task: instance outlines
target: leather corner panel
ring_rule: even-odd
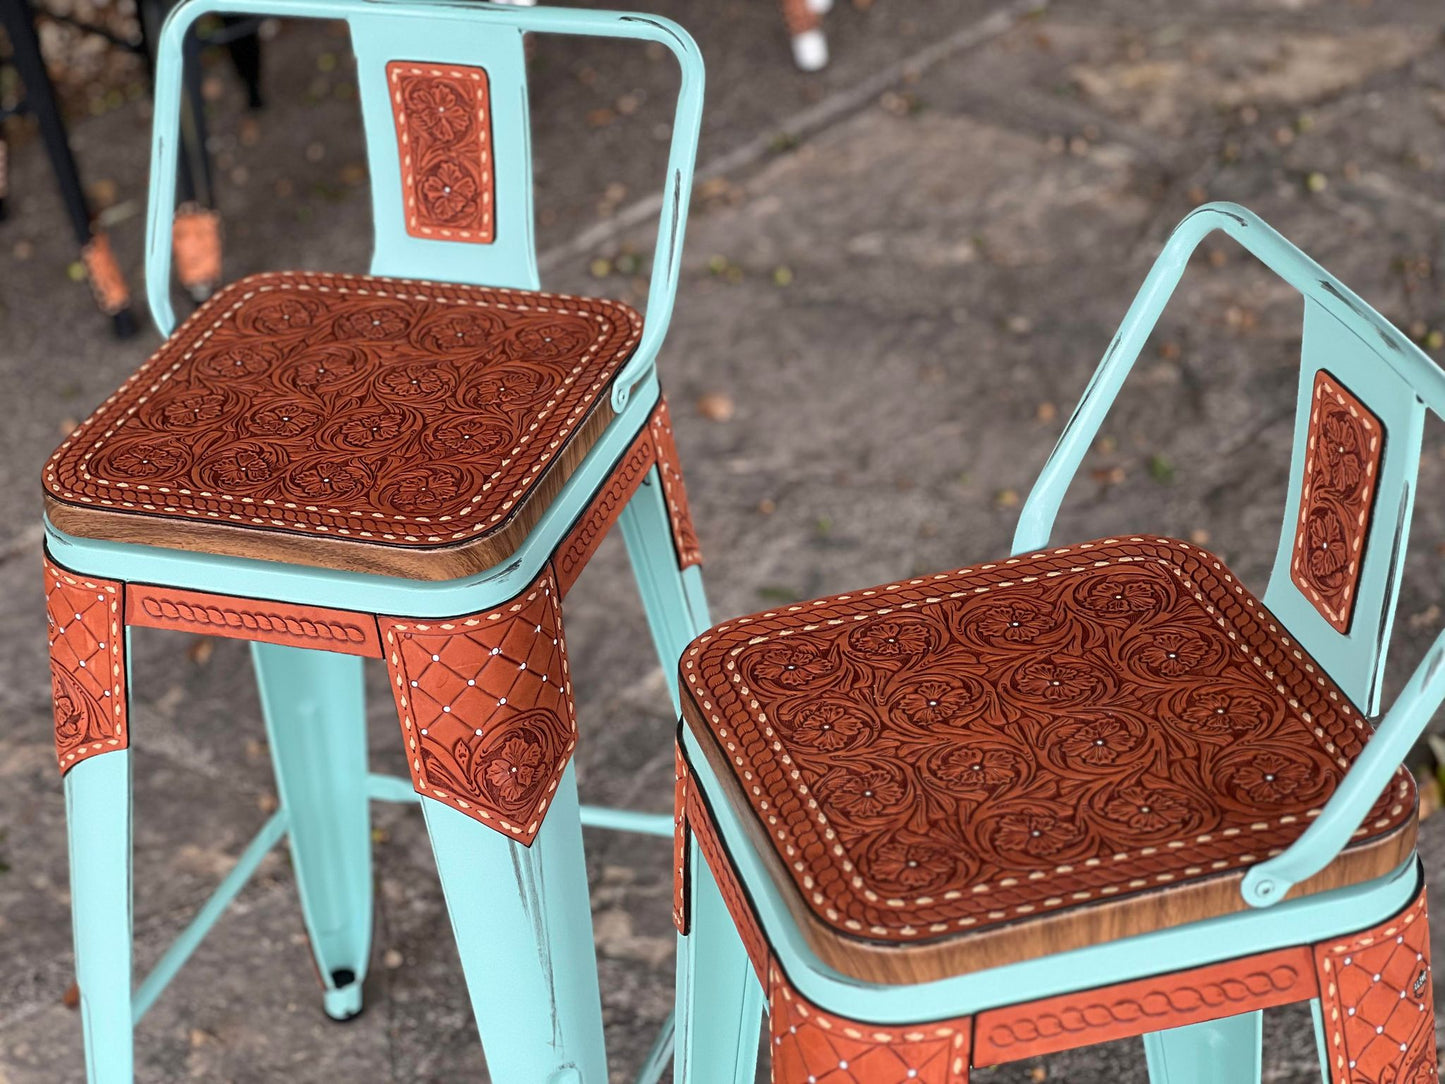
[[[491,121],[487,72],[480,67],[395,61],[386,67],[396,129],[407,234],[425,239],[490,244],[495,234],[495,172],[492,157]]]
[[[1319,370],[1314,383],[1297,528],[1290,569],[1292,581],[1327,622],[1340,633],[1346,633],[1350,627],[1377,485],[1385,435],[1379,419],[1327,371]]]
[[[1434,1084],[1438,1079],[1431,960],[1425,889],[1422,885],[1418,898],[1398,916],[1371,929],[1315,946],[1330,1081],[1334,1084]]]
[[[79,761],[99,754],[128,747],[123,588],[117,582],[74,575],[45,559],[44,570],[56,751],[62,774]]]
[[[770,1043],[773,1081],[777,1084],[805,1084],[814,1080],[841,1084],[969,1084],[971,1021],[966,1017],[919,1025],[875,1025],[851,1021],[817,1009],[791,988],[781,970],[774,966],[768,983]]]
[[[577,743],[577,728],[563,636],[559,595],[549,567],[525,593],[494,610],[443,622],[380,618],[386,655],[414,786],[418,793],[444,803],[527,845],[533,840]]]

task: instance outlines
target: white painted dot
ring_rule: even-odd
[[[451,713],[451,705],[444,705],[442,709],[444,713]]]
[[[468,679],[467,686],[475,686],[475,679]]]
[[[433,662],[434,661],[439,661],[439,655],[434,653],[431,657]]]

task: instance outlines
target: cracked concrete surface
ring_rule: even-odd
[[[1236,199],[1251,206],[1414,336],[1445,329],[1438,265],[1445,236],[1445,13],[1424,0],[1208,0],[1187,6],[1139,0],[1059,0],[918,70],[907,58],[978,23],[992,7],[976,0],[889,0],[840,7],[830,22],[836,65],[816,80],[791,73],[770,3],[685,1],[658,7],[697,31],[711,66],[705,165],[753,145],[698,189],[674,327],[661,362],[700,533],[715,617],[994,557],[1007,550],[1018,504],[1172,223],[1203,198]],[[78,1017],[61,1003],[71,979],[62,801],[51,758],[38,559],[38,468],[66,425],[93,407],[155,346],[153,333],[117,345],[63,270],[72,255],[36,144],[15,148],[13,219],[0,227],[0,384],[15,407],[0,438],[0,781],[1,1082],[81,1080]],[[322,1018],[285,854],[275,854],[138,1030],[139,1079],[427,1081],[486,1078],[422,826],[412,809],[376,807],[377,942],[366,1014],[346,1028]],[[1058,539],[1142,529],[1201,539],[1261,587],[1283,509],[1299,329],[1299,302],[1239,250],[1213,240],[1191,270],[1065,503]],[[135,640],[136,966],[146,968],[263,819],[275,798],[243,645],[137,629]],[[249,120],[229,83],[213,104],[231,277],[273,266],[361,270],[368,249],[365,177],[341,36],[288,26],[268,50],[270,108]],[[638,298],[630,257],[651,239],[627,208],[652,193],[671,72],[650,55],[547,40],[533,62],[541,233],[553,288]],[[568,628],[583,736],[577,764],[586,799],[660,810],[671,807],[670,713],[618,540],[609,538],[569,600]],[[589,861],[613,1078],[627,1081],[671,1003],[668,844],[590,833]],[[1442,622],[1445,443],[1430,424],[1390,671],[1393,691]],[[137,102],[73,130],[88,175],[117,179],[114,239],[136,283],[141,224],[126,205],[142,197],[148,120]],[[1144,1082],[1142,1050],[1131,1040],[977,1074],[982,1082]],[[1319,1079],[1306,1015],[1296,1007],[1266,1014],[1266,1081],[1290,1084]],[[371,754],[378,770],[403,770],[383,674],[369,671]],[[826,106],[900,62],[900,80],[852,109]],[[1445,871],[1445,819],[1425,824],[1421,847],[1431,872]],[[800,141],[769,137],[809,109],[829,116]],[[724,422],[695,409],[722,396],[735,408]]]

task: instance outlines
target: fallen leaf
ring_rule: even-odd
[[[187,648],[187,658],[194,664],[200,666],[207,664],[213,655],[215,648],[215,639],[211,637],[196,637]]]
[[[720,392],[710,392],[699,397],[696,403],[697,412],[703,417],[714,422],[728,422],[735,414],[735,405],[733,399],[727,394]]]
[[[63,993],[61,1000],[62,1005],[68,1009],[74,1010],[78,1008],[80,1004],[80,991],[77,983],[72,982]]]
[[[1045,401],[1038,404],[1035,414],[1036,421],[1043,423],[1052,423],[1057,417],[1057,407],[1051,402]]]
[[[1020,502],[1020,497],[1017,491],[1011,488],[1005,488],[995,492],[993,500],[995,507],[1002,508],[1013,508],[1018,506]]]
[[[774,501],[768,498],[761,499],[757,506],[757,511],[764,516],[771,516],[776,510],[776,505]]]

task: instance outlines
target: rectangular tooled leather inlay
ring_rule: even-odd
[[[1354,607],[1383,448],[1384,429],[1378,419],[1330,374],[1320,369],[1314,382],[1298,522],[1291,566],[1291,580],[1332,627],[1342,633],[1348,632]]]
[[[128,588],[126,600],[126,622],[132,626],[168,629],[377,658],[382,656],[375,618],[369,614],[137,584]]]
[[[985,1067],[1272,1007],[1308,999],[1319,992],[1311,952],[1305,945],[1186,970],[986,1011],[977,1016],[973,1062],[976,1067]]]
[[[494,238],[494,179],[487,72],[477,67],[396,61],[386,65],[397,135],[407,233],[417,238],[491,244]]]

